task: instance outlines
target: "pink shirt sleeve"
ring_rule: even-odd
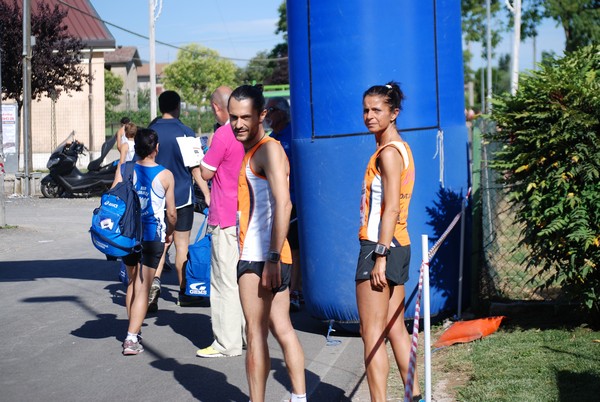
[[[225,154],[227,149],[227,145],[224,140],[224,136],[222,132],[223,127],[221,127],[215,132],[209,149],[205,155],[201,163],[203,166],[212,171],[216,171],[225,158]]]

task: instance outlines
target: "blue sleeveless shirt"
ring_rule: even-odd
[[[142,221],[143,232],[142,241],[159,241],[164,242],[166,234],[165,211],[165,190],[157,175],[166,168],[160,165],[149,167],[135,164],[134,184],[140,200],[142,213],[141,221]]]

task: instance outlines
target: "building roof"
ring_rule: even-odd
[[[148,77],[150,76],[149,63],[143,63],[137,70],[138,77]],[[170,64],[168,63],[156,63],[156,75],[158,76],[162,76],[164,68]]]
[[[109,65],[133,63],[139,68],[142,64],[139,54],[136,47],[132,46],[126,46],[122,47],[120,46],[113,52],[107,52],[104,57],[105,63]]]
[[[84,47],[88,49],[101,50],[115,49],[115,39],[101,19],[89,0],[44,0],[52,9],[56,5],[68,11],[67,17],[62,22],[68,27],[67,32],[72,36],[78,38],[84,43]],[[31,0],[31,12],[35,13],[39,4],[42,0]],[[23,0],[17,0],[18,5],[22,8]]]

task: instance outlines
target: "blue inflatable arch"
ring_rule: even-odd
[[[407,99],[397,123],[402,135],[411,146],[416,164],[416,182],[410,209],[408,226],[412,245],[410,279],[406,287],[408,317],[414,313],[414,296],[418,281],[421,251],[420,234],[435,235],[439,229],[431,225],[431,209],[446,208],[440,201],[440,186],[453,193],[465,193],[468,185],[467,152],[467,135],[464,112],[460,3],[454,0],[426,1],[402,0],[384,0],[373,2],[361,0],[327,1],[287,1],[290,78],[294,156],[292,170],[296,184],[297,209],[299,218],[303,288],[309,314],[320,319],[354,323],[358,320],[354,276],[359,248],[358,233],[361,184],[367,162],[376,147],[375,140],[362,123],[362,93],[371,86],[393,80],[400,83]],[[445,261],[438,261],[443,270],[431,275],[431,314],[455,308],[457,304],[458,245],[446,245],[451,251],[444,254]]]

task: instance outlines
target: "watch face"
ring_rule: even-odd
[[[378,255],[385,256],[387,255],[389,251],[388,250],[384,245],[378,243],[375,247],[374,253]]]

